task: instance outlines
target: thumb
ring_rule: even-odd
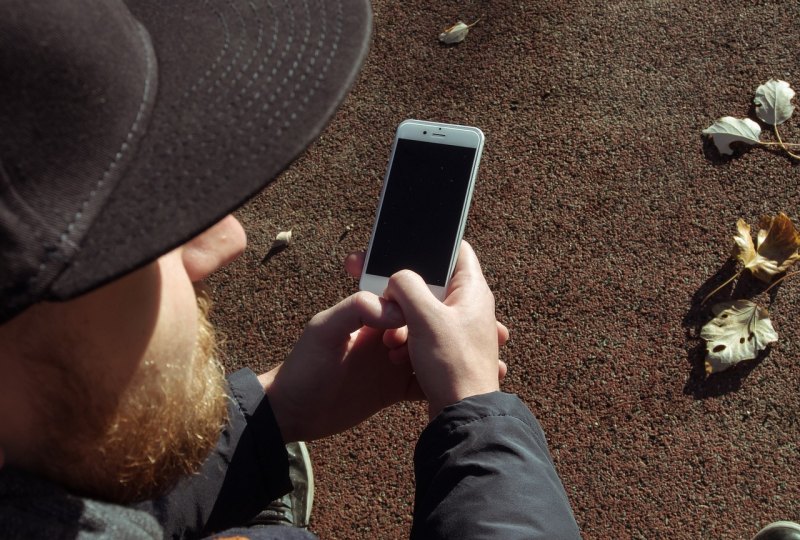
[[[420,275],[410,270],[401,270],[390,277],[384,296],[387,299],[398,303],[408,323],[415,325],[424,321],[434,312],[445,307],[432,293]]]
[[[346,298],[332,307],[315,315],[306,327],[316,332],[318,339],[335,344],[339,344],[353,332],[365,326],[380,329],[389,329],[401,327],[405,324],[403,313],[397,305],[371,293],[360,291]]]

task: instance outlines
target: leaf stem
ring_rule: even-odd
[[[784,280],[799,273],[800,273],[800,270],[794,272],[788,273],[783,276],[770,285],[767,289],[764,290],[764,294],[768,292],[774,287],[780,283]]]
[[[718,287],[704,297],[700,304],[702,305],[706,303],[707,300],[735,279],[740,276],[744,268],[740,270],[730,278]]]
[[[800,156],[792,153],[787,147],[787,146],[782,140],[780,136],[777,123],[773,127],[781,147],[789,156],[795,159],[800,160]]]
[[[759,144],[766,146],[796,147],[800,147],[800,143],[775,142],[763,141],[759,141]]]

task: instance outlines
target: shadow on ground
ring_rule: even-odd
[[[696,399],[705,399],[711,397],[717,397],[739,390],[747,378],[769,355],[771,346],[760,352],[755,359],[741,362],[724,372],[707,375],[705,369],[706,344],[700,337],[701,328],[713,318],[711,307],[716,303],[741,299],[752,299],[763,293],[770,285],[755,278],[746,270],[734,278],[739,267],[737,261],[731,256],[724,265],[697,290],[692,298],[691,307],[684,317],[683,324],[688,343],[696,343],[688,350],[687,357],[690,373],[683,390],[684,394],[692,396]],[[783,284],[779,284],[768,292],[770,305],[774,302]]]

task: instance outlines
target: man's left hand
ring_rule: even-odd
[[[358,292],[312,318],[285,363],[258,377],[268,397],[285,442],[315,440],[343,431],[360,423],[382,409],[399,401],[424,399],[409,362],[400,362],[390,359],[391,349],[384,344],[384,330],[402,328],[406,323],[397,305],[368,292]]]

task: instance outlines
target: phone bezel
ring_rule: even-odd
[[[466,224],[468,212],[471,202],[485,138],[482,131],[475,127],[410,119],[404,121],[398,126],[392,146],[390,158],[387,166],[374,223],[359,285],[360,289],[382,295],[388,285],[389,277],[366,273],[383,203],[398,142],[403,139],[427,142],[433,144],[445,144],[476,149],[467,191],[462,203],[462,207],[456,240],[452,248],[445,286],[427,284],[432,293],[440,300],[444,300],[457,259],[459,248]]]

